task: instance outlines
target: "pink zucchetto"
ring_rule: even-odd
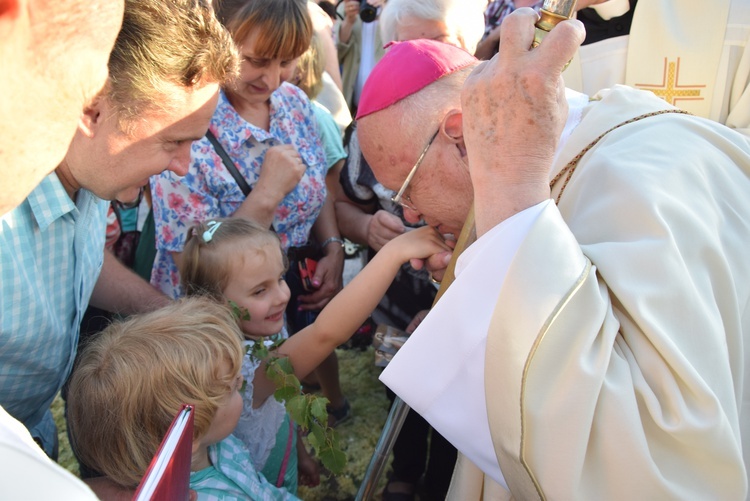
[[[440,78],[463,68],[477,61],[477,59],[461,48],[435,40],[420,39],[401,42],[394,42],[388,45],[388,50],[369,75],[360,96],[356,119],[360,118],[384,109],[417,92]]]

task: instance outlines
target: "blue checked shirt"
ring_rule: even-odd
[[[223,440],[208,447],[208,453],[212,466],[190,474],[190,488],[197,492],[198,501],[235,501],[241,500],[264,501],[290,501],[299,499],[283,488],[279,488],[270,483],[254,467],[248,450],[240,440],[231,434]]]
[[[0,285],[2,289],[0,300],[0,405],[41,439],[46,451],[54,440],[54,426],[41,422],[51,403],[70,373],[76,352],[81,320],[102,265],[105,233],[107,203],[85,190],[78,190],[76,204],[68,196],[54,171],[41,182],[20,206],[0,218]]]

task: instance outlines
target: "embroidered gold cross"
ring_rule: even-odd
[[[664,61],[663,78],[661,84],[635,84],[635,87],[641,88],[652,91],[656,95],[660,97],[672,105],[676,105],[677,101],[681,101],[703,100],[704,98],[700,97],[701,91],[706,85],[683,85],[679,84],[680,58],[675,61],[669,62],[665,56]]]

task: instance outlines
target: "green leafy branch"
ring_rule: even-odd
[[[340,445],[339,437],[335,430],[328,425],[328,413],[327,409],[328,399],[322,396],[302,393],[300,382],[294,373],[292,364],[288,357],[277,357],[273,353],[284,341],[280,340],[273,343],[270,347],[261,341],[253,343],[250,352],[251,356],[266,363],[265,374],[276,387],[274,394],[275,399],[284,404],[287,412],[296,423],[305,430],[309,430],[308,441],[325,467],[335,474],[339,474],[343,471],[347,458]],[[250,315],[246,308],[239,307],[235,302],[229,301],[230,307],[237,318],[241,320],[250,320]]]

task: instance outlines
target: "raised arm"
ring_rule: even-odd
[[[289,338],[278,350],[278,354],[289,356],[297,377],[302,378],[308,374],[338,346],[349,338],[372,312],[393,280],[401,265],[413,258],[424,258],[447,248],[441,236],[432,227],[423,227],[406,233],[389,242],[322,311],[314,323]],[[266,378],[261,367],[256,373],[254,400],[260,402],[274,391],[273,385]]]
[[[567,113],[567,106],[561,72],[568,61],[572,58],[585,35],[583,27],[579,21],[566,21],[558,25],[537,49],[530,49],[534,35],[534,24],[539,16],[531,9],[523,7],[505,18],[500,37],[500,51],[497,57],[477,67],[467,80],[462,91],[463,124],[474,194],[477,236],[481,235],[502,221],[520,211],[549,198],[549,172]]]

